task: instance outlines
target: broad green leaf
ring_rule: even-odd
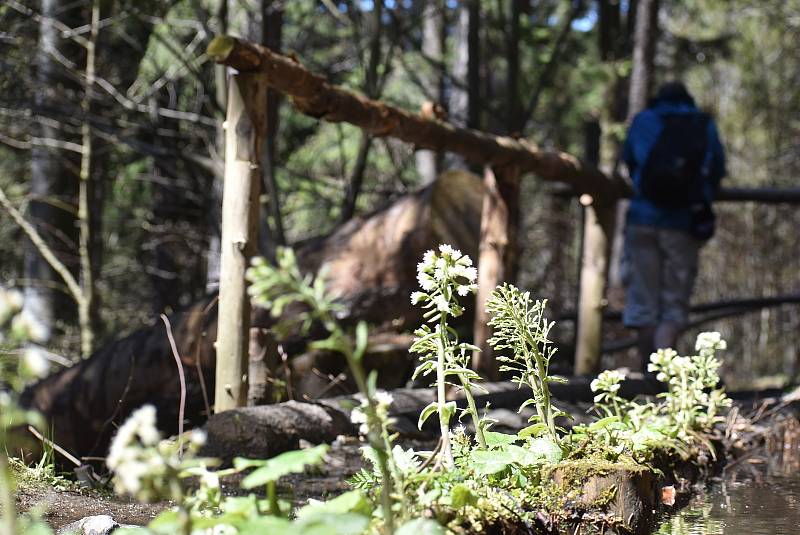
[[[266,534],[275,535],[293,535],[299,532],[292,522],[286,519],[272,516],[261,516],[249,520],[237,527],[239,535],[262,535]]]
[[[527,448],[514,445],[506,446],[506,453],[509,454],[514,462],[522,466],[531,466],[543,464],[544,457],[536,451]]]
[[[395,535],[445,535],[446,531],[441,525],[434,521],[429,519],[418,518],[410,521],[402,525],[395,531]]]
[[[476,473],[482,475],[492,475],[506,470],[510,464],[514,462],[512,455],[508,453],[500,451],[494,451],[478,450],[471,453],[472,466]]]
[[[287,452],[270,459],[261,467],[257,469],[242,480],[242,488],[249,489],[263,485],[269,482],[274,481],[285,475],[292,473],[302,472],[307,465],[316,464],[322,461],[329,447],[325,443],[312,448]]]
[[[519,440],[519,436],[498,432],[488,431],[484,433],[486,444],[489,448],[493,448],[510,445]]]
[[[372,514],[372,508],[369,502],[361,491],[357,490],[353,490],[340,495],[328,501],[312,503],[303,507],[297,511],[297,519],[303,519],[310,515],[352,513],[356,513],[368,516]]]
[[[607,427],[613,424],[620,422],[620,418],[616,415],[612,415],[598,420],[590,424],[589,429],[594,431],[595,430],[599,430]]]
[[[418,422],[418,429],[421,430],[424,423],[438,408],[437,402],[432,402],[424,408],[420,414]]]
[[[530,440],[529,448],[538,456],[542,458],[552,465],[562,460],[563,454],[561,449],[551,438],[545,437],[541,437]]]

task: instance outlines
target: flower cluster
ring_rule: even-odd
[[[730,405],[730,400],[718,386],[719,382],[718,369],[721,363],[715,356],[716,349],[726,349],[726,342],[722,340],[720,334],[715,332],[706,332],[699,335],[695,346],[699,354],[694,356],[680,356],[673,349],[661,349],[652,355],[648,370],[657,373],[658,380],[667,384],[668,391],[661,396],[665,399],[664,408],[665,414],[675,419],[680,433],[685,436],[694,430],[709,430],[718,419],[719,409]]]
[[[424,303],[423,307],[431,312],[425,316],[432,316],[429,321],[436,321],[441,314],[448,314],[455,317],[463,314],[463,308],[458,304],[456,295],[464,297],[476,291],[477,270],[472,265],[472,261],[469,256],[463,254],[458,250],[446,244],[441,244],[439,248],[439,254],[432,250],[428,250],[417,267],[417,279],[423,291],[412,292],[411,299],[412,304]]]
[[[369,432],[367,408],[368,403],[365,397],[359,405],[352,410],[351,415],[351,422],[359,426],[359,433],[366,436]],[[376,415],[381,422],[388,421],[388,411],[393,399],[392,395],[385,391],[380,390],[375,393],[374,399],[375,403]]]
[[[144,502],[150,502],[162,499],[180,500],[183,496],[182,488],[179,482],[179,474],[186,468],[177,444],[162,440],[156,426],[156,409],[150,405],[145,405],[135,411],[120,428],[112,442],[106,462],[108,466],[114,473],[113,479],[115,491],[121,494],[127,493]],[[200,431],[193,431],[190,436],[190,452],[195,450],[205,442],[205,434]]]
[[[605,370],[598,375],[598,377],[591,381],[590,386],[591,390],[596,393],[594,400],[596,403],[601,401],[605,398],[607,394],[616,394],[619,390],[621,386],[621,382],[625,379],[625,374],[619,370]]]

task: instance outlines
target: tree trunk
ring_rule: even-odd
[[[94,268],[91,249],[95,241],[91,235],[92,225],[90,219],[102,215],[97,213],[91,215],[89,207],[90,201],[93,148],[93,135],[89,120],[92,108],[96,66],[95,60],[100,11],[99,0],[93,0],[91,7],[90,35],[87,41],[84,93],[82,104],[84,119],[81,127],[82,137],[82,148],[79,177],[78,217],[79,235],[79,250],[82,298],[78,301],[78,310],[81,344],[81,353],[84,359],[92,354],[94,346],[95,330],[94,322],[97,317],[95,302],[96,289]]]
[[[507,68],[506,91],[506,134],[512,137],[520,137],[520,129],[522,116],[519,95],[519,78],[520,62],[519,53],[521,0],[509,0],[509,27],[506,36],[506,60]]]
[[[226,123],[225,176],[222,214],[221,266],[216,370],[215,411],[219,412],[247,404],[247,384],[248,346],[250,322],[250,305],[244,276],[250,259],[256,252],[261,176],[261,161],[266,124],[267,85],[263,73],[244,73],[231,76],[229,87]]]
[[[628,110],[627,117],[628,121],[632,120],[633,116],[645,108],[653,80],[653,62],[658,32],[657,24],[660,0],[640,0],[637,8],[632,67],[628,104]]]
[[[445,7],[441,1],[426,2],[423,11],[423,31],[422,52],[429,64],[427,75],[423,77],[424,85],[423,90],[430,101],[435,104],[442,104],[444,99],[444,81],[443,70],[444,54],[443,49],[444,15]],[[432,183],[438,175],[440,168],[440,154],[429,150],[420,150],[415,153],[416,164],[420,185],[426,185]]]
[[[615,200],[596,199],[584,194],[581,198],[581,203],[584,207],[584,220],[579,289],[578,322],[576,328],[575,375],[583,375],[593,373],[597,370],[600,362],[602,338],[602,319],[604,304],[605,285],[610,244],[609,237],[613,236],[615,215]],[[585,158],[589,161],[598,162],[600,155],[600,141],[602,133],[598,121],[589,121],[585,126]]]
[[[220,272],[220,258],[221,254],[220,247],[220,231],[223,179],[221,175],[214,175],[212,179],[209,216],[210,220],[210,230],[207,256],[206,291],[209,293],[218,291]],[[219,64],[214,66],[214,76],[215,96],[217,107],[221,110],[225,110],[227,103],[227,66]],[[216,17],[219,31],[223,33],[228,33],[228,0],[218,0]],[[217,127],[215,148],[216,152],[215,156],[217,160],[224,160],[225,136],[222,119]]]
[[[480,124],[480,110],[479,106],[480,90],[480,36],[479,31],[480,25],[480,2],[476,0],[462,0],[458,7],[454,41],[452,76],[452,82],[450,90],[449,109],[450,122],[460,127],[479,128]],[[447,167],[468,168],[468,163],[463,155],[452,154],[447,157]]]
[[[373,2],[372,23],[372,34],[369,46],[369,55],[366,68],[364,87],[364,91],[368,98],[378,98],[380,94],[379,74],[378,70],[381,62],[382,23],[383,0]],[[339,221],[343,223],[351,219],[355,213],[358,199],[361,189],[369,158],[369,154],[372,144],[372,137],[369,132],[363,131],[361,136],[357,158],[350,178],[347,185]]]
[[[77,110],[69,107],[69,102],[79,102],[80,85],[69,76],[55,58],[60,56],[79,65],[83,50],[57,29],[57,22],[74,28],[81,24],[80,6],[61,0],[43,0],[41,4],[42,17],[39,23],[39,37],[36,55],[36,81],[38,89],[33,101],[34,135],[38,141],[64,141],[80,144],[80,136],[68,133],[71,125],[63,124],[78,115]],[[60,260],[72,270],[76,267],[74,252],[78,243],[75,221],[75,210],[78,192],[77,173],[80,163],[78,153],[43,143],[34,143],[31,153],[31,171],[29,216],[36,229]],[[60,280],[30,241],[24,242],[24,276],[27,282],[24,292],[24,310],[46,327],[48,341],[53,332],[56,321],[60,319],[68,321],[74,318],[74,303],[68,293],[59,289]]]
[[[491,334],[485,304],[491,293],[497,285],[505,281],[513,282],[516,269],[517,230],[519,221],[519,194],[520,174],[518,169],[514,168],[493,169],[487,166],[484,176],[484,192],[481,216],[481,228],[479,248],[477,292],[473,333],[473,343],[481,349],[472,353],[472,368],[491,380],[496,380],[499,375],[499,367],[488,341]]]

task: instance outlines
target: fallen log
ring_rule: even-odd
[[[479,178],[466,172],[454,171],[443,174],[435,184],[402,197],[385,208],[353,220],[331,234],[299,245],[296,252],[301,269],[309,273],[324,270],[329,291],[346,307],[345,322],[365,320],[382,328],[385,333],[373,338],[365,366],[378,370],[382,388],[394,388],[404,385],[413,367],[406,350],[409,340],[385,332],[404,330],[420,322],[419,308],[410,306],[409,295],[416,288],[415,264],[425,250],[447,241],[475,258],[479,236],[482,183]],[[160,430],[176,433],[179,404],[178,374],[163,323],[158,321],[96,351],[91,357],[30,387],[23,395],[24,404],[43,413],[54,441],[76,456],[103,456],[116,427],[136,408],[147,403],[157,406]],[[296,336],[285,348],[289,357],[285,364],[269,331],[275,320],[264,310],[257,309],[252,318],[250,337],[251,376],[253,380],[252,403],[263,403],[286,397],[287,390],[300,399],[353,391],[343,359],[330,354],[308,353],[295,359],[305,348],[305,338]],[[186,419],[191,423],[203,422],[208,413],[207,405],[213,405],[216,326],[216,299],[211,297],[170,318],[187,381]],[[331,377],[337,380],[336,390],[328,389]]]

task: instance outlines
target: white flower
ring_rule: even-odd
[[[375,393],[375,400],[378,405],[385,407],[389,407],[393,401],[393,397],[390,393],[385,391],[380,390]]]
[[[426,297],[426,294],[422,292],[416,291],[411,294],[410,300],[412,305],[416,305],[418,303],[424,298]]]
[[[468,255],[463,255],[465,256],[460,257],[457,261],[458,264],[469,267],[470,266],[472,266],[472,262],[473,263],[471,259]]]
[[[22,366],[29,375],[39,378],[45,377],[49,371],[50,367],[45,351],[36,346],[28,346],[25,350],[22,356]]]
[[[437,310],[441,312],[450,313],[451,311],[448,300],[442,295],[438,295],[433,298],[433,301],[436,306]]]
[[[472,267],[465,266],[460,264],[456,264],[451,268],[450,273],[453,278],[461,277],[467,279],[471,284],[475,281],[477,277],[477,272],[476,268]]]
[[[418,272],[417,279],[421,288],[426,291],[432,291],[435,287],[435,281],[431,276],[424,272]]]
[[[455,252],[456,254],[457,252],[459,257],[461,254],[460,252],[454,249],[450,245],[446,244],[440,244],[439,246],[439,250],[442,255],[451,257],[455,256]]]
[[[432,267],[435,261],[436,257],[436,253],[432,250],[427,250],[424,255],[422,265],[425,267]]]
[[[463,296],[461,297],[469,295],[468,294],[477,290],[477,286],[475,285],[460,285],[457,287],[457,291],[458,295]]]
[[[190,432],[189,438],[189,442],[197,446],[202,446],[206,444],[207,438],[207,433],[200,429],[195,429]]]
[[[37,319],[33,314],[24,309],[20,314],[16,315],[12,321],[11,329],[18,332],[23,336],[35,342],[43,342],[48,338],[50,331],[48,327]]]
[[[367,416],[365,412],[359,407],[355,407],[351,412],[350,418],[352,423],[357,424],[363,424],[367,422]]]
[[[702,352],[712,352],[715,350],[723,350],[727,348],[726,341],[721,338],[721,334],[718,332],[703,332],[699,334],[696,340],[695,350]]]

